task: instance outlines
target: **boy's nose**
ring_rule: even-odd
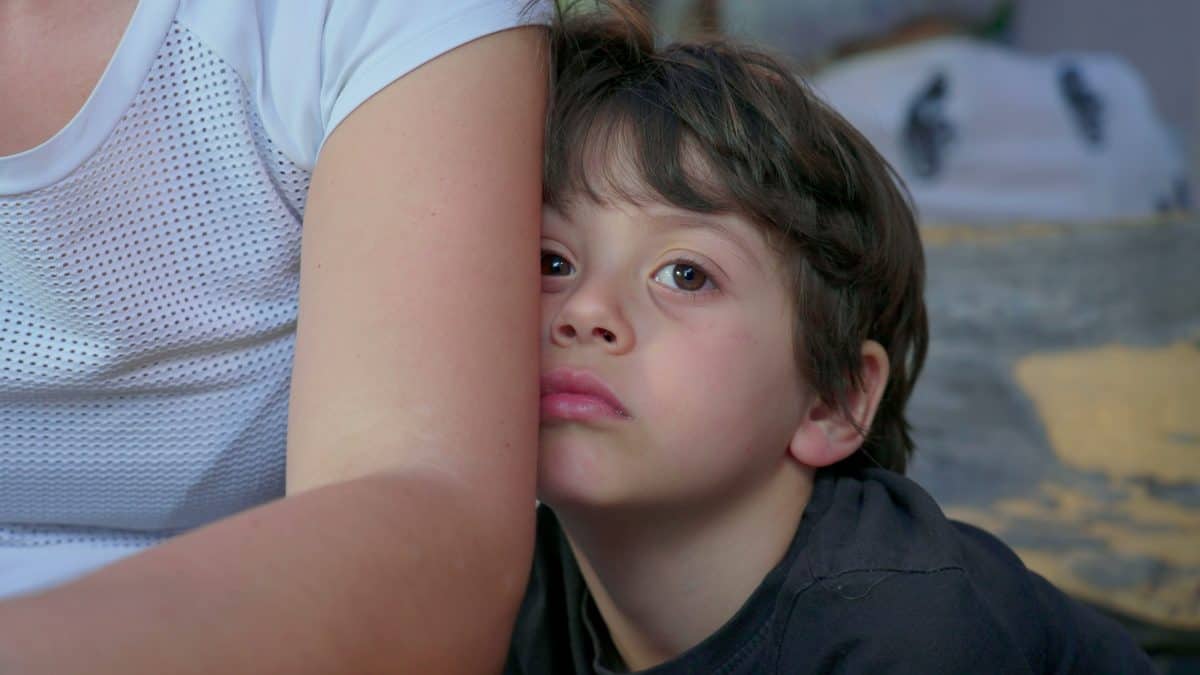
[[[560,347],[575,345],[601,346],[608,352],[616,355],[626,353],[634,346],[634,335],[632,327],[615,306],[602,302],[598,299],[572,298],[562,307],[551,326],[551,342]]]

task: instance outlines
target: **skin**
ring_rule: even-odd
[[[543,30],[529,27],[481,38],[427,63],[376,94],[348,117],[326,142],[313,174],[304,228],[301,298],[288,441],[288,497],[183,536],[49,592],[0,603],[0,672],[42,673],[237,672],[275,673],[484,672],[499,670],[527,574],[531,550],[536,447],[537,279],[535,265],[546,57]],[[0,0],[0,82],[39,96],[4,96],[0,111],[0,148],[31,148],[69,120],[98,77],[130,14],[133,2],[19,2]],[[100,63],[77,82],[53,79],[58,69]],[[9,50],[38,50],[12,68]]]
[[[546,211],[543,238],[543,373],[564,368],[584,370],[602,379],[620,400],[626,415],[583,420],[542,416],[539,496],[555,509],[573,546],[592,595],[627,666],[639,670],[673,659],[720,628],[738,609],[785,552],[811,493],[814,471],[852,454],[863,441],[851,421],[823,403],[800,377],[794,364],[791,298],[776,258],[755,226],[737,214],[704,215],[660,204],[601,203],[579,198],[564,212]],[[873,341],[863,345],[864,386],[849,402],[853,418],[868,427],[887,379],[887,354]]]
[[[0,0],[0,91],[6,92],[0,103],[0,155],[11,155],[34,147],[52,136],[69,122],[84,103],[103,72],[136,6],[136,0],[82,0],[78,1]],[[69,36],[69,40],[48,49],[47,40],[57,40]]]

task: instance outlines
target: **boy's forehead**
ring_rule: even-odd
[[[674,148],[649,147],[632,118],[618,115],[612,118],[595,120],[564,158],[565,180],[557,181],[547,207],[566,223],[580,218],[588,211],[594,209],[623,211],[648,227],[708,230],[732,241],[759,263],[778,262],[772,251],[763,251],[763,245],[771,249],[769,228],[737,209],[737,203],[697,139],[688,134],[683,135]],[[690,203],[698,200],[697,208],[687,208]]]
[[[712,233],[736,246],[750,263],[763,264],[773,261],[763,229],[755,225],[748,217],[733,212],[707,213],[690,210],[656,199],[634,201],[618,195],[592,195],[578,194],[561,202],[561,206],[545,205],[548,219],[567,227],[577,227],[592,220],[595,214],[603,212],[618,212],[632,221],[649,229],[667,232],[674,230],[688,230]]]
[[[654,226],[709,229],[724,231],[744,226],[749,229],[754,229],[743,215],[731,212],[713,213],[696,211],[672,204],[658,197],[632,197],[625,193],[618,194],[608,190],[588,194],[575,192],[553,204],[544,204],[546,212],[561,220],[570,221],[586,220],[588,216],[598,213],[621,213],[641,223]]]
[[[729,202],[728,190],[692,134],[684,133],[668,144],[652,143],[631,117],[618,113],[606,118],[602,116],[595,119],[575,137],[576,143],[567,146],[561,164],[565,171],[564,179],[554,187],[568,194],[556,195],[554,201],[566,202],[585,197],[598,202],[621,200],[641,204],[657,203],[670,204],[676,192],[687,191],[705,201],[723,204]]]

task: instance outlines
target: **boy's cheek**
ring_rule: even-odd
[[[543,346],[547,345],[550,341],[552,324],[560,309],[561,303],[561,293],[548,293],[543,290],[542,295],[540,321],[540,338]]]
[[[759,336],[738,326],[722,332],[712,331],[705,338],[679,342],[674,348],[658,350],[647,355],[648,382],[655,383],[650,393],[657,413],[669,419],[690,420],[686,424],[710,429],[732,423],[762,409],[776,405],[780,388],[790,388],[797,381],[790,342],[777,336]]]
[[[650,398],[660,415],[678,418],[701,418],[723,417],[730,407],[737,407],[736,402],[743,400],[750,378],[759,376],[738,356],[741,342],[735,339],[726,339],[690,343],[674,349],[665,349],[649,357],[647,383],[651,385]]]

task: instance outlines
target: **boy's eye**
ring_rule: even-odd
[[[541,255],[541,274],[544,276],[566,276],[572,274],[574,271],[573,265],[562,256],[548,251],[543,251]]]
[[[693,292],[715,287],[708,275],[700,266],[681,261],[665,265],[656,271],[653,278],[658,283],[683,291]]]

